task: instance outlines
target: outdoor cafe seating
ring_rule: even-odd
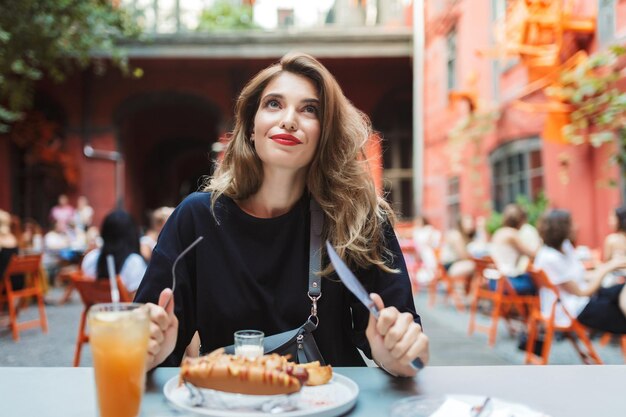
[[[494,347],[496,340],[499,320],[504,318],[510,333],[514,333],[514,328],[512,324],[514,317],[513,313],[517,312],[517,317],[525,321],[528,316],[529,309],[539,304],[537,295],[521,295],[517,293],[507,277],[499,272],[491,258],[473,258],[476,265],[474,280],[472,284],[472,299],[470,309],[470,317],[468,329],[468,334],[471,335],[477,330],[486,332],[488,336],[488,344]],[[477,324],[476,317],[480,302],[491,302],[490,325]],[[490,281],[495,281],[495,290],[492,286]]]
[[[547,277],[544,271],[540,270],[529,270],[530,275],[537,288],[542,288],[553,292],[556,296],[555,300],[551,307],[549,317],[544,316],[539,305],[534,305],[529,318],[528,335],[525,360],[527,364],[548,364],[551,346],[556,332],[561,332],[569,339],[584,363],[603,364],[602,360],[594,348],[592,343],[588,335],[588,329],[580,323],[560,305],[559,290]],[[556,323],[555,317],[557,308],[561,307],[570,322],[569,325],[561,323]],[[535,344],[540,335],[541,328],[543,328],[544,336],[543,345],[538,356],[535,351]],[[583,346],[579,345],[576,339],[577,337]]]
[[[9,323],[14,341],[20,341],[20,331],[31,328],[40,326],[43,332],[47,334],[48,326],[44,303],[43,284],[44,277],[41,273],[41,254],[33,255],[12,255],[3,276],[0,286],[0,305],[5,303],[8,305],[9,319]],[[39,318],[25,321],[19,321],[18,316],[22,308],[27,307],[32,297],[35,297],[39,312]],[[18,289],[14,287],[12,277],[24,275],[24,284],[22,288]]]

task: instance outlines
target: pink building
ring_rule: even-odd
[[[424,182],[423,213],[432,223],[442,228],[451,225],[460,213],[486,215],[523,195],[533,198],[542,190],[552,206],[570,210],[577,226],[579,243],[597,247],[609,230],[607,222],[609,213],[623,202],[621,191],[625,188],[618,165],[609,163],[609,157],[615,150],[615,142],[595,148],[588,143],[576,146],[549,141],[542,137],[547,113],[523,111],[514,102],[536,77],[522,59],[511,57],[507,60],[495,60],[485,56],[496,49],[494,28],[498,19],[506,18],[505,2],[500,0],[484,1],[465,0],[447,1],[426,1],[425,100]],[[570,1],[573,15],[579,22],[594,23],[591,31],[564,29],[561,60],[581,49],[591,54],[614,44],[626,45],[626,0],[602,1]],[[469,113],[468,100],[450,100],[450,93],[476,97],[477,114],[491,114],[494,118],[491,131],[479,140],[456,139],[450,130]],[[546,102],[544,90],[540,89],[522,99],[527,102]]]

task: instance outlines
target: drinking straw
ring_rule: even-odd
[[[119,290],[117,284],[115,269],[114,259],[113,255],[107,255],[107,265],[110,283],[111,295],[111,301],[115,304],[120,302],[120,297]]]

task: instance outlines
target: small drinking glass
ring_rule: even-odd
[[[241,356],[252,358],[255,358],[263,355],[264,351],[263,343],[264,337],[264,332],[257,330],[239,330],[234,333],[234,340],[235,354]]]

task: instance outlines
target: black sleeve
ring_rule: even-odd
[[[391,273],[383,271],[376,266],[362,271],[358,276],[368,292],[379,294],[383,300],[385,307],[394,306],[401,312],[408,312],[412,314],[415,322],[421,325],[421,320],[416,311],[411,285],[405,262],[399,244],[392,226],[386,222],[383,226],[383,230],[385,245],[390,253],[386,263],[390,268],[400,271],[396,273]],[[364,352],[367,357],[371,358],[371,350],[365,332],[369,319],[369,312],[356,297],[351,296],[353,317],[353,340],[356,346]]]
[[[178,206],[169,218],[162,230],[145,274],[135,296],[135,301],[144,303],[149,302],[157,304],[161,290],[172,287],[172,266],[177,256],[197,238],[194,211],[194,196],[193,194]],[[201,249],[203,241],[188,253],[178,263],[176,267],[176,284],[174,296],[175,307],[174,312],[179,321],[179,328],[176,346],[173,352],[160,366],[180,366],[186,346],[189,344],[196,329],[196,315],[195,278],[196,252]]]

